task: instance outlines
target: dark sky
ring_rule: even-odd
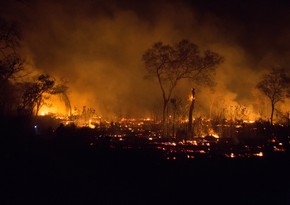
[[[229,0],[185,0],[181,1],[173,0],[142,1],[126,0],[121,1],[113,0],[76,0],[66,1],[48,0],[44,1],[28,0],[11,0],[0,3],[0,14],[8,20],[17,22],[23,33],[23,49],[30,67],[37,72],[46,72],[59,78],[64,78],[69,81],[70,91],[70,96],[73,106],[80,108],[84,105],[95,107],[100,114],[114,116],[142,116],[150,114],[153,107],[160,102],[160,91],[157,83],[151,80],[143,79],[146,73],[141,58],[143,53],[152,46],[154,42],[174,43],[184,38],[188,39],[199,45],[201,50],[206,49],[212,49],[225,57],[225,62],[217,69],[217,85],[215,94],[205,89],[198,89],[197,110],[208,112],[210,104],[215,104],[219,108],[243,104],[256,111],[256,93],[254,89],[256,82],[265,70],[275,66],[289,68],[290,46],[290,1],[244,0],[239,1]],[[175,95],[187,95],[193,83],[183,82],[179,86]]]
[[[262,58],[264,53],[268,50],[274,50],[277,52],[281,53],[289,51],[289,45],[284,38],[289,35],[290,12],[290,2],[286,0],[281,0],[277,1],[271,0],[233,0],[193,0],[177,1],[172,0],[170,1],[160,1],[158,2],[177,3],[182,4],[190,10],[195,13],[199,23],[203,23],[210,15],[213,18],[217,18],[217,23],[221,24],[225,31],[238,37],[236,40],[240,45],[244,47],[256,57]],[[138,1],[130,0],[132,1],[121,1],[117,4],[121,8],[133,10],[146,19],[154,21],[158,16],[158,10],[163,8],[158,7],[155,9],[156,1],[147,1],[143,4]]]

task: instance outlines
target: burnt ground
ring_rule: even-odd
[[[289,155],[260,158],[239,159],[217,158],[206,158],[186,160],[179,160],[167,161],[157,153],[148,151],[97,149],[91,149],[87,147],[69,146],[58,145],[55,141],[39,140],[16,141],[11,140],[1,145],[1,193],[0,204],[290,204],[290,176]]]

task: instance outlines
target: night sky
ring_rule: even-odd
[[[9,21],[17,22],[22,32],[22,46],[21,50],[26,59],[28,68],[34,70],[34,74],[46,72],[59,79],[66,79],[70,88],[69,95],[72,105],[80,109],[84,105],[95,108],[98,113],[107,117],[124,116],[131,117],[148,116],[161,100],[161,95],[157,81],[145,79],[146,72],[141,55],[157,41],[172,44],[184,38],[188,39],[197,44],[201,50],[210,49],[219,53],[225,58],[225,62],[218,67],[216,75],[217,86],[214,91],[204,88],[197,88],[197,104],[195,114],[208,113],[209,104],[215,104],[217,109],[241,104],[247,106],[251,110],[257,110],[256,106],[262,103],[256,100],[261,98],[254,88],[262,73],[276,65],[289,69],[290,58],[290,1],[264,1],[260,0],[252,1],[247,0],[239,1],[214,0],[152,1],[137,1],[131,0],[123,1],[111,0],[107,1],[85,0],[59,1],[11,0],[0,3],[0,10],[1,16]],[[174,95],[183,97],[189,95],[193,82],[184,81],[178,87]]]

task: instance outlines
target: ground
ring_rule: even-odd
[[[146,153],[136,153],[127,151],[93,150],[81,148],[73,149],[58,147],[54,143],[32,142],[22,145],[18,145],[1,155],[2,166],[1,171],[2,191],[1,204],[106,204],[214,204],[290,204],[289,156],[271,158],[235,159],[226,158],[222,159],[201,159],[169,161],[158,158],[147,157]]]

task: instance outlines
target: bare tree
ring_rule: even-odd
[[[273,117],[275,109],[275,105],[279,102],[284,102],[285,98],[289,98],[289,94],[290,78],[287,74],[285,70],[281,68],[272,68],[272,69],[269,73],[265,74],[257,85],[257,88],[270,100],[271,106],[271,111],[270,120],[271,126],[273,123]]]
[[[187,40],[182,40],[174,45],[166,45],[161,42],[156,43],[149,49],[143,54],[143,59],[144,63],[149,75],[157,78],[162,94],[163,101],[162,120],[164,127],[167,118],[166,113],[167,107],[170,100],[173,92],[177,85],[180,80],[185,79],[190,79],[197,83],[208,85],[213,85],[214,83],[213,77],[216,66],[222,62],[223,58],[218,54],[209,50],[208,50],[201,54],[197,45]]]

